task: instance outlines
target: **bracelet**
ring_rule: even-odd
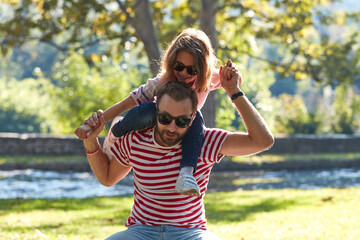
[[[244,92],[240,91],[236,93],[231,96],[231,100],[234,101],[237,97],[245,95],[244,94]]]
[[[98,147],[96,151],[92,152],[90,152],[86,151],[86,148],[85,151],[88,156],[91,155],[95,155],[96,154],[100,151],[101,147],[99,143],[98,146]]]

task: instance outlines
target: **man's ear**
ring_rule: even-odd
[[[192,117],[191,121],[189,125],[190,127],[192,125],[194,118],[195,120],[196,115],[196,111],[195,111]]]

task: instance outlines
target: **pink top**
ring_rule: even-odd
[[[219,129],[204,129],[205,136],[197,164],[197,170],[194,176],[200,188],[200,197],[185,196],[179,194],[174,191],[176,180],[179,174],[179,168],[182,155],[182,143],[180,142],[174,146],[166,147],[158,145],[154,139],[154,131],[155,127],[150,127],[143,130],[129,132],[115,142],[111,149],[116,161],[125,166],[131,166],[134,178],[134,203],[129,217],[126,222],[127,227],[138,224],[154,226],[159,225],[168,225],[187,228],[200,228],[206,230],[206,224],[205,211],[203,201],[209,180],[211,170],[214,164],[220,162],[223,156],[219,152],[225,140],[228,135],[227,131]]]
[[[138,105],[139,105],[145,102],[154,101],[156,95],[159,88],[167,83],[167,81],[161,79],[161,75],[158,75],[154,78],[150,78],[148,79],[146,84],[141,85],[138,89],[134,90],[130,95]],[[203,92],[197,93],[198,100],[198,104],[197,108],[200,109],[202,108],[210,91],[220,88],[221,88],[220,77],[218,69],[214,69],[213,72],[210,87],[208,90]],[[194,84],[192,86],[194,89]]]

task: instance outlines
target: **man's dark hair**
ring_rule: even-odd
[[[176,101],[181,101],[190,98],[190,99],[192,103],[192,108],[193,112],[195,112],[197,108],[198,100],[195,91],[189,87],[186,83],[182,82],[180,82],[170,81],[159,89],[157,93],[157,102],[160,102],[161,98],[166,94],[167,94]]]

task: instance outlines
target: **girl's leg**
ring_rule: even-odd
[[[156,107],[155,103],[151,102],[146,102],[129,110],[129,111],[124,118],[119,116],[114,119],[110,128],[110,130],[104,142],[103,147],[104,151],[107,155],[110,161],[113,158],[110,148],[118,138],[129,132],[133,130],[137,130],[142,129],[155,123],[156,119]]]
[[[191,167],[193,168],[193,172],[196,172],[198,158],[199,158],[200,153],[204,136],[204,130],[205,126],[202,114],[199,110],[197,110],[195,119],[194,120],[188,131],[184,137],[182,143],[182,159],[180,165],[180,170],[184,167]]]
[[[146,102],[144,103],[139,105],[135,107],[130,110],[129,111],[122,120],[118,121],[111,129],[112,132],[114,136],[118,138],[131,131],[135,130],[139,130],[149,126],[155,123],[156,121],[156,106],[154,102]]]
[[[197,163],[200,153],[204,136],[204,131],[203,131],[205,127],[202,115],[200,111],[196,111],[196,116],[191,126],[186,134],[183,139],[182,144],[182,159],[180,165],[180,173],[176,184],[175,191],[184,195],[199,196],[200,194],[200,190],[197,183],[195,179],[191,174],[196,171]]]

